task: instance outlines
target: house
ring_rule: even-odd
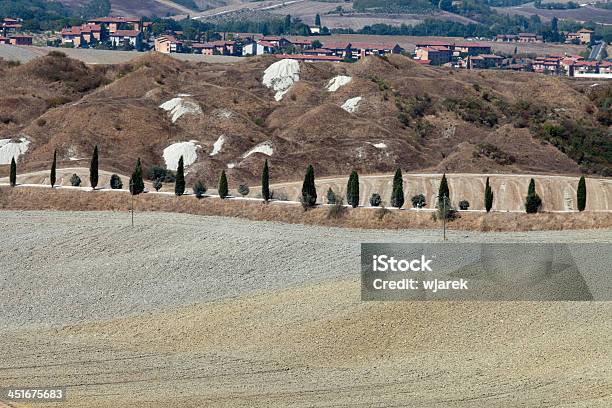
[[[334,53],[332,50],[325,48],[318,48],[314,49],[306,49],[302,51],[302,54],[307,55],[325,56],[334,55]]]
[[[138,31],[142,31],[144,24],[140,18],[122,17],[102,17],[88,20],[88,24],[102,25],[107,28],[110,33],[113,33],[128,26],[132,30]]]
[[[584,28],[576,32],[570,33],[565,34],[566,42],[577,42],[581,44],[590,44],[592,41],[593,31],[588,29]]]
[[[19,34],[9,35],[9,40],[10,44],[15,45],[31,46],[32,44],[33,37],[30,35]]]
[[[296,48],[300,50],[304,50],[311,49],[312,47],[312,42],[308,40],[294,39],[290,41]]]
[[[460,57],[470,56],[474,56],[482,54],[492,54],[492,48],[490,45],[477,43],[455,43],[452,48],[453,56]]]
[[[342,62],[344,58],[333,55],[317,55],[295,54],[276,54],[276,57],[280,59],[291,59],[308,62]]]
[[[543,37],[538,35],[534,33],[519,33],[518,36],[517,42],[524,43],[539,43],[543,42]]]
[[[322,33],[321,32],[321,27],[317,26],[309,26],[310,32],[310,33],[314,35]]]
[[[272,45],[273,47],[278,48],[284,48],[289,46],[293,43],[291,41],[284,37],[276,36],[265,36],[260,39],[260,41],[266,42]]]
[[[549,56],[547,57],[538,57],[533,60],[532,64],[532,68],[534,72],[544,73],[549,74],[560,74],[562,69],[561,61],[565,58],[559,56]]]
[[[0,36],[0,44],[10,44],[10,41],[8,37]]]
[[[485,69],[498,68],[502,65],[503,57],[497,55],[489,54],[481,54],[483,55],[472,56],[468,56],[463,62],[467,69]]]
[[[429,65],[442,65],[451,61],[451,57],[452,57],[450,48],[442,46],[432,46],[428,47],[417,48],[415,51],[416,55],[416,59],[422,61],[429,61]]]
[[[103,35],[102,26],[93,24],[82,24],[84,25],[68,27],[61,30],[60,35],[62,45],[71,45],[76,48],[85,46],[89,46],[103,40]]]
[[[256,55],[271,54],[275,52],[276,48],[273,44],[265,41],[258,41],[256,42],[252,42],[242,46],[242,56]]]
[[[22,28],[22,24],[20,22],[21,20],[14,19],[10,18],[3,18],[0,24],[0,29],[2,32],[2,36],[7,36],[8,34],[17,32],[18,30]]]
[[[518,35],[510,34],[500,34],[496,36],[496,41],[501,42],[518,42],[519,37]]]
[[[140,49],[142,46],[142,32],[135,30],[117,30],[109,34],[109,39],[112,45],[116,47],[132,47],[135,49]]]
[[[178,53],[182,52],[183,42],[178,40],[172,35],[163,35],[154,39],[154,49],[155,51],[167,54],[170,53]]]
[[[398,44],[383,44],[360,42],[325,42],[322,47],[331,50],[332,50],[334,55],[344,58],[359,59],[366,56],[373,55],[383,56],[391,54],[399,54],[405,50]]]
[[[218,40],[218,41],[209,42],[205,43],[193,43],[192,47],[196,53],[200,53],[206,55],[236,55],[237,45],[235,41]]]

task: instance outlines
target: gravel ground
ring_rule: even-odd
[[[128,406],[167,407],[403,406],[426,407],[609,407],[612,402],[611,348],[612,342],[612,302],[458,302],[359,302],[359,243],[364,242],[409,242],[440,241],[440,231],[366,231],[246,221],[237,219],[156,213],[136,214],[136,228],[130,228],[128,213],[0,212],[0,282],[3,290],[0,299],[0,386],[68,385],[67,407],[105,407]],[[450,232],[450,242],[612,242],[612,230],[596,231],[505,233]]]

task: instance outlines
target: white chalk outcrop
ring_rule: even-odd
[[[264,154],[268,156],[272,156],[273,154],[273,149],[272,144],[270,141],[266,141],[259,144],[254,147],[247,152],[242,156],[242,158],[246,158],[255,153],[260,153]]]
[[[221,150],[225,142],[225,137],[226,136],[222,135],[214,142],[213,147],[213,149],[209,156],[214,156],[218,154]]]
[[[345,85],[346,85],[352,81],[352,77],[340,75],[333,78],[329,81],[326,87],[329,93],[330,92],[335,92],[341,87]]]
[[[360,95],[359,97],[355,97],[347,100],[341,107],[346,111],[350,113],[355,113],[358,109],[358,107],[363,98]]]
[[[184,99],[183,97],[176,97],[158,106],[162,109],[166,110],[171,117],[172,122],[174,123],[185,114],[193,114],[198,115],[202,114],[202,110],[200,106],[196,102]]]
[[[14,157],[16,162],[21,155],[23,155],[27,151],[30,143],[25,137],[22,137],[16,141],[12,139],[0,139],[0,164],[10,164]]]
[[[295,82],[299,81],[300,66],[298,61],[290,59],[283,59],[272,64],[264,71],[264,75],[262,81],[263,85],[276,91],[275,98],[276,101],[280,101]]]
[[[379,143],[369,143],[374,147],[380,149],[386,149],[387,147],[387,145],[385,143],[381,142]]]
[[[197,159],[197,149],[201,148],[201,146],[197,145],[198,141],[193,141],[175,143],[164,149],[163,156],[167,169],[175,171],[177,170],[180,157],[183,156],[184,166],[188,166],[194,163]]]

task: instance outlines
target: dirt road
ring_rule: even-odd
[[[609,369],[612,326],[612,303],[556,302],[459,303],[365,302],[359,301],[359,242],[419,242],[440,240],[438,231],[369,231],[315,227],[163,213],[138,214],[136,228],[129,228],[126,213],[90,213],[0,212],[0,282],[3,291],[0,300],[0,386],[54,384],[68,386],[68,399],[61,407],[111,407],[124,406],[171,407],[402,406],[425,407],[539,406],[606,407],[612,403],[612,376]],[[451,231],[450,240],[459,242],[612,242],[612,230],[593,231],[477,234]]]

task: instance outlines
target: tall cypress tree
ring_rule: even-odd
[[[52,188],[53,188],[56,182],[56,158],[57,150],[54,151],[53,161],[51,166],[50,177],[50,184]]]
[[[135,169],[129,181],[129,187],[131,195],[137,195],[141,194],[144,190],[144,183],[142,173],[141,160],[138,158]]]
[[[266,160],[263,168],[262,175],[262,196],[263,200],[267,202],[270,198],[269,177],[269,172],[268,161]]]
[[[582,176],[579,181],[577,189],[577,200],[578,210],[581,212],[585,210],[586,206],[587,197],[586,184],[585,178],[586,177]]]
[[[391,204],[393,207],[400,208],[403,206],[405,201],[403,187],[403,176],[400,168],[398,168],[395,173],[393,181],[391,201]]]
[[[11,161],[10,168],[10,172],[9,179],[11,187],[15,187],[16,185],[16,164],[14,156]]]
[[[229,191],[228,190],[228,183],[226,175],[225,170],[223,170],[220,177],[219,182],[218,189],[218,193],[221,199],[225,199],[228,195]]]
[[[488,176],[486,180],[485,193],[485,206],[486,212],[490,212],[493,202],[493,198],[494,198],[492,190],[489,182],[489,178]]]
[[[308,165],[302,188],[302,200],[304,204],[311,207],[316,204],[317,196],[316,190],[315,181],[314,169],[312,165]]]
[[[528,193],[525,202],[525,208],[527,213],[537,213],[540,209],[542,204],[542,200],[536,192],[535,187],[535,182],[533,178],[532,178],[529,185],[528,189]]]
[[[315,17],[315,26],[316,26],[320,27],[321,25],[321,19],[320,14],[317,13]]]
[[[185,190],[184,166],[184,162],[182,154],[179,159],[176,176],[175,183],[175,195],[180,196],[184,194]]]
[[[99,174],[98,173],[98,148],[97,144],[94,148],[94,149],[90,165],[90,184],[93,190],[97,187]]]
[[[528,188],[528,192],[527,195],[535,195],[536,193],[535,186],[535,182],[533,178],[531,178],[530,181]]]
[[[450,193],[445,173],[444,173],[439,187],[438,200],[440,204],[442,204],[445,197],[450,199]]]
[[[359,204],[359,182],[358,173],[353,170],[350,175],[347,185],[347,191],[346,195],[347,199],[347,203],[351,205],[355,209]]]

